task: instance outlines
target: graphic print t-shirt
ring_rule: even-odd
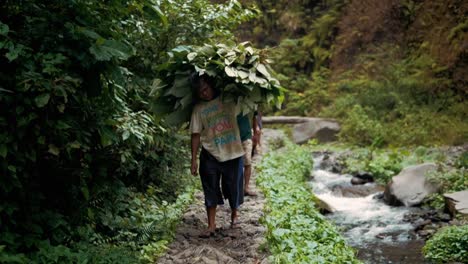
[[[219,97],[208,102],[203,102],[196,105],[193,110],[191,118],[190,129],[191,133],[200,133],[201,137],[201,143],[204,148],[219,161],[222,162],[243,156],[244,152],[242,146],[239,133],[236,116],[236,108],[234,103],[223,103]]]

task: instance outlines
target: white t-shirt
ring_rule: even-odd
[[[220,96],[208,102],[201,102],[194,106],[191,118],[190,129],[191,133],[200,133],[201,137],[201,143],[204,148],[219,161],[222,162],[240,157],[244,155],[244,151],[241,143],[236,116],[238,112],[234,103],[226,103],[221,101]]]

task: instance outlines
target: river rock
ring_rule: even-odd
[[[319,211],[321,214],[325,214],[332,213],[336,211],[333,207],[326,202],[318,198],[317,197],[318,202],[317,200],[316,206]]]
[[[371,184],[360,185],[346,186],[335,186],[333,189],[333,194],[337,196],[348,197],[354,198],[357,197],[365,197],[372,194],[381,192],[385,191],[383,186],[371,183]]]
[[[445,205],[448,212],[453,216],[459,213],[464,215],[468,215],[468,190],[457,192],[444,194],[445,201]]]
[[[373,176],[370,173],[366,172],[358,172],[351,180],[351,184],[356,185],[360,185],[372,182],[374,182]]]
[[[438,190],[437,186],[431,183],[427,180],[426,175],[428,172],[433,171],[438,167],[433,163],[425,163],[423,164],[406,167],[397,175],[392,178],[392,179],[387,185],[384,192],[384,201],[390,205],[399,205],[412,206],[420,204],[427,196],[434,193]]]
[[[316,118],[308,118],[306,122],[294,125],[292,136],[295,143],[300,144],[306,143],[309,140],[314,138],[321,142],[326,142],[335,141],[337,137],[337,134],[340,130],[340,125],[335,121],[330,119]]]

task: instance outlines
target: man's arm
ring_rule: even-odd
[[[260,133],[260,129],[258,125],[257,116],[257,112],[255,112],[253,116],[252,123],[253,135],[252,140],[254,144],[254,145],[258,143],[258,134]]]
[[[196,176],[198,173],[198,168],[197,157],[198,151],[200,144],[200,134],[198,133],[195,133],[191,134],[191,172],[193,176]]]

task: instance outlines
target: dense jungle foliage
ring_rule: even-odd
[[[183,1],[171,0],[156,1],[151,0],[117,1],[71,0],[63,1],[7,0],[0,3],[0,68],[0,103],[2,111],[0,118],[0,263],[135,263],[141,260],[152,260],[162,251],[185,204],[190,200],[192,180],[188,175],[184,158],[189,156],[186,147],[188,143],[183,134],[176,134],[160,117],[150,114],[148,96],[160,65],[168,59],[168,51],[179,45],[188,44],[193,45],[234,39],[230,29],[255,15],[235,1],[216,5],[204,0]]]
[[[364,146],[371,144],[400,146],[409,145],[462,144],[467,141],[468,133],[467,81],[468,76],[467,53],[468,38],[467,1],[399,0],[377,1],[361,0],[289,1],[243,0],[247,4],[256,4],[263,14],[238,31],[239,38],[253,40],[256,45],[268,47],[275,60],[273,67],[282,75],[281,82],[289,91],[283,109],[275,114],[282,115],[320,116],[337,118],[342,124],[341,139]]]

